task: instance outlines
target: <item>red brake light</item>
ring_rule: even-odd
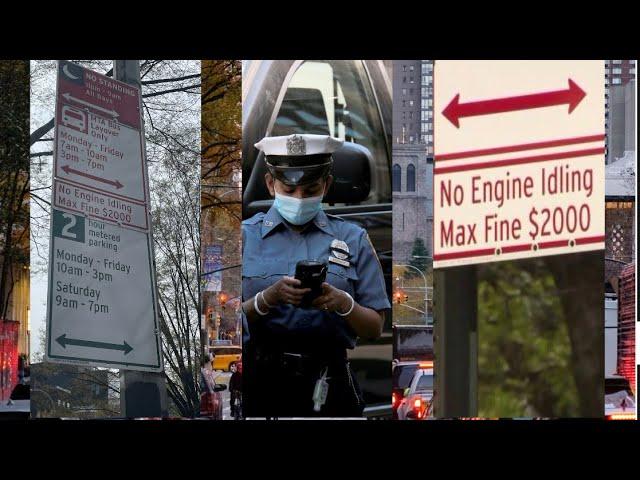
[[[422,404],[422,400],[419,398],[414,400],[414,408],[419,410]]]

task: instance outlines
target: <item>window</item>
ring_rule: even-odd
[[[412,76],[410,76],[410,83],[412,83],[413,85],[414,81],[414,77]]]
[[[392,191],[395,192],[400,192],[401,190],[401,168],[399,164],[394,164],[392,168]]]
[[[407,77],[405,76],[403,76],[402,81],[402,83],[406,83],[407,79]]]
[[[423,375],[419,378],[416,388],[416,391],[429,391],[433,389],[433,375],[425,375],[427,374]]]
[[[402,100],[402,106],[405,107],[406,107],[406,100]]]
[[[411,73],[412,72],[414,71],[414,67],[412,64],[409,68]]]
[[[413,113],[411,110],[409,113],[409,118],[412,119],[413,119]]]
[[[620,68],[613,68],[612,72],[614,75],[618,75],[622,74],[622,69]]]
[[[415,167],[413,164],[409,164],[407,168],[406,190],[407,191],[415,192]]]
[[[612,84],[616,85],[621,84],[621,79],[619,78],[615,78],[612,80]]]
[[[431,120],[433,115],[433,114],[432,110],[422,110],[421,113],[421,119],[424,121]]]
[[[402,90],[402,95],[406,95],[407,94],[407,90],[408,89],[404,88]]]
[[[414,142],[414,137],[415,136],[411,135],[409,137],[409,142],[412,143]]]
[[[636,73],[636,68],[634,67],[629,69],[629,73],[632,75],[635,75]]]
[[[390,196],[389,159],[384,129],[371,83],[362,60],[314,60],[301,62],[291,77],[286,89],[274,124],[266,134],[272,136],[290,135],[296,133],[323,134],[361,145],[369,150],[374,163],[371,167],[371,196],[361,204],[369,204],[387,200]]]
[[[407,68],[407,66],[405,65],[402,66],[403,72],[406,72]]]
[[[619,65],[622,64],[622,60],[613,60],[613,64],[615,65]]]
[[[433,104],[433,100],[430,98],[423,98],[421,101],[421,108],[426,110],[427,109],[431,109]]]
[[[409,102],[409,106],[413,106],[414,102],[415,101],[411,100]]]
[[[414,89],[412,88],[410,89],[409,90],[409,94],[412,95],[414,94]]]

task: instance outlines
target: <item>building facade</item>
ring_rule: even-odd
[[[605,60],[605,122],[606,144],[606,164],[610,163],[622,156],[625,150],[635,150],[635,94],[636,60]],[[625,129],[624,124],[628,122],[631,116],[631,129]],[[633,142],[633,148],[625,148],[631,142]]]
[[[238,169],[230,169],[227,179],[228,187],[217,188],[219,197],[234,203],[228,208],[211,207],[202,212],[201,242],[202,254],[202,276],[203,327],[206,346],[211,353],[213,346],[224,344],[241,345],[241,281],[240,268],[242,257],[239,212],[240,198],[241,174]]]
[[[394,253],[394,264],[411,261],[412,251],[417,238],[422,238],[430,257],[432,253],[433,204],[433,60],[396,60],[393,64],[393,155],[392,170]]]

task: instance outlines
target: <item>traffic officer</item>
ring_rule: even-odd
[[[260,213],[242,222],[243,256],[242,276],[243,308],[244,414],[248,417],[329,417],[362,416],[364,406],[361,391],[347,359],[346,349],[354,349],[358,337],[374,339],[381,335],[385,311],[390,309],[382,269],[366,231],[361,227],[325,213],[321,202],[331,186],[332,154],[344,141],[324,135],[296,134],[290,136],[266,137],[254,146],[264,152],[268,172],[265,176],[266,186],[275,201],[267,213]],[[312,260],[326,264],[326,279],[319,294],[310,305],[302,304],[303,297],[311,291],[294,278],[297,261]]]

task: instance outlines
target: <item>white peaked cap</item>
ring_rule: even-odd
[[[307,155],[328,154],[332,153],[341,147],[344,141],[327,135],[307,134],[292,134],[294,135],[282,136],[266,137],[254,145],[256,148],[262,151],[268,156],[272,155],[285,156],[296,156]]]

